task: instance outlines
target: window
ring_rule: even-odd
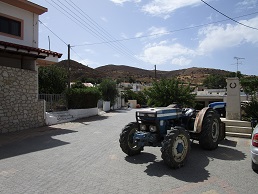
[[[19,37],[21,37],[21,23],[22,22],[18,21],[2,16],[0,16],[0,32],[8,34]]]

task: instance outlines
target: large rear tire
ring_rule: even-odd
[[[200,134],[199,143],[202,148],[208,150],[212,150],[217,148],[218,146],[219,139],[221,130],[220,129],[220,124],[221,122],[219,114],[214,110],[212,109],[208,109],[203,119],[202,130]]]
[[[120,146],[123,152],[130,156],[136,155],[141,153],[140,152],[143,150],[143,147],[140,147],[135,144],[134,145],[133,139],[134,133],[138,130],[137,123],[135,122],[131,122],[123,128],[122,133],[121,131],[119,142],[120,142]]]
[[[190,152],[190,139],[189,135],[184,128],[180,127],[175,127],[173,131],[166,135],[165,138],[162,143],[162,147],[161,150],[162,154],[162,158],[167,165],[171,168],[179,168],[183,166],[184,166]]]
[[[252,161],[252,167],[253,171],[258,171],[258,165],[256,164]]]

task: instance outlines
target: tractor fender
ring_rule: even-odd
[[[198,113],[196,116],[194,124],[194,132],[196,133],[200,133],[202,129],[202,124],[205,113],[206,115],[207,110],[212,109],[208,107],[206,107],[204,108],[200,111]]]

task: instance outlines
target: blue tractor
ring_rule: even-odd
[[[215,102],[211,103],[207,106],[211,108],[212,108],[217,111],[220,115],[220,117],[224,117],[225,119],[226,115],[226,102]]]
[[[194,140],[198,140],[201,147],[208,150],[217,149],[219,141],[225,139],[225,125],[221,122],[219,114],[213,109],[208,107],[204,108],[200,111],[190,108],[186,108],[182,109],[176,105],[171,105],[168,107],[151,108],[141,109],[136,112],[136,122],[132,122],[126,125],[122,130],[119,141],[122,151],[129,156],[133,156],[139,154],[143,151],[144,146],[160,146],[161,148],[162,158],[167,165],[172,168],[179,168],[184,165],[190,152],[190,139]]]

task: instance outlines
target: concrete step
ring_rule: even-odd
[[[226,132],[226,136],[233,137],[238,137],[251,139],[251,134],[247,133],[249,134],[245,133],[240,133],[230,132]]]
[[[221,121],[225,123],[227,127],[228,126],[232,126],[247,127],[251,127],[251,123],[247,121],[233,120],[228,120],[224,118],[221,118]]]
[[[226,136],[236,137],[247,138],[251,138],[252,131],[251,124],[251,123],[246,121],[232,120],[228,120],[224,118],[221,118],[221,120],[226,126]]]
[[[251,134],[252,132],[252,128],[250,127],[246,127],[232,126],[227,126],[226,124],[226,132],[231,132],[242,133]]]

